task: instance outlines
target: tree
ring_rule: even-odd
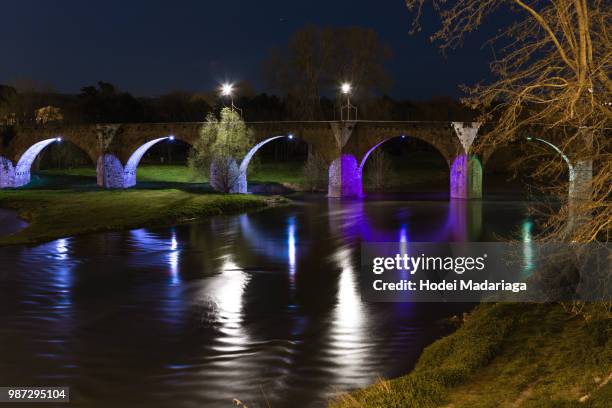
[[[559,148],[563,151],[573,151],[575,160],[593,164],[592,190],[579,200],[568,199],[568,184],[556,186],[556,194],[563,204],[561,211],[550,212],[542,238],[555,240],[560,238],[578,242],[609,241],[612,222],[609,198],[612,192],[612,161],[610,145],[610,136],[612,89],[609,73],[612,62],[612,44],[609,29],[612,24],[612,9],[601,0],[556,0],[552,1],[500,0],[459,0],[453,3],[440,0],[430,1],[441,17],[441,28],[431,36],[432,41],[438,42],[443,52],[460,46],[467,33],[478,29],[487,17],[505,8],[514,18],[514,22],[501,29],[498,35],[488,42],[495,50],[496,56],[490,65],[494,80],[465,88],[468,95],[463,101],[482,112],[482,120],[493,119],[494,129],[481,140],[480,148],[503,145],[515,140],[521,130],[536,128],[561,134],[563,142]],[[536,177],[546,178],[563,170],[564,160],[541,160]],[[408,7],[417,12],[413,28],[417,31],[425,0],[406,0]],[[569,231],[566,227],[566,220],[577,213],[585,216]]]
[[[241,176],[236,159],[242,159],[252,144],[253,137],[252,132],[241,119],[238,113],[230,108],[226,107],[221,110],[219,120],[213,113],[209,113],[200,131],[200,137],[196,142],[188,160],[188,164],[193,173],[199,175],[208,175],[212,187],[219,191],[228,193],[234,191]]]
[[[313,192],[325,188],[328,182],[328,165],[320,154],[312,149],[309,149],[307,160],[303,169],[305,188]]]
[[[372,153],[372,156],[368,159],[369,163],[366,169],[366,177],[368,186],[369,186],[375,190],[382,190],[390,186],[393,180],[396,176],[393,170],[390,159],[386,153],[380,149]]]
[[[264,64],[264,69],[269,81],[273,87],[282,91],[287,95],[289,113],[293,119],[310,120],[324,119],[321,104],[321,98],[328,90],[337,89],[341,82],[348,81],[355,85],[356,97],[366,97],[386,89],[390,81],[384,66],[391,54],[390,47],[381,44],[374,30],[358,27],[340,28],[308,26],[296,31],[284,49],[273,49]]]
[[[100,123],[106,122],[117,123],[140,122],[144,120],[144,110],[141,102],[137,99],[127,92],[121,91],[111,84],[100,80],[96,86],[87,86],[82,88],[79,97],[79,103],[82,121]]]

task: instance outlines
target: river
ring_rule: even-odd
[[[424,347],[450,330],[441,320],[470,309],[471,305],[453,304],[367,303],[361,300],[359,284],[359,246],[361,241],[406,241],[492,240],[515,231],[525,231],[526,204],[519,202],[487,201],[480,202],[450,201],[329,200],[319,197],[304,197],[295,206],[271,209],[246,215],[216,217],[189,225],[87,235],[63,239],[39,245],[0,248],[0,385],[71,386],[71,407],[231,407],[234,397],[253,407],[319,407],[336,392],[368,385],[380,377],[393,377],[409,372]]]

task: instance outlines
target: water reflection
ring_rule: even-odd
[[[147,229],[74,237],[32,247],[0,248],[0,307],[3,323],[0,327],[0,383],[71,385],[75,407],[106,406],[129,407],[144,403],[149,407],[228,406],[235,397],[252,406],[296,407],[321,406],[330,395],[340,390],[366,385],[380,376],[391,377],[409,371],[424,346],[446,332],[437,322],[443,317],[464,311],[465,305],[367,304],[360,299],[359,250],[362,241],[399,241],[405,251],[411,242],[464,239],[475,218],[487,227],[476,235],[484,241],[521,225],[525,211],[521,205],[499,208],[486,203],[475,210],[470,202],[383,202],[324,200],[235,217],[215,217],[201,223],[169,228]],[[523,226],[525,238],[532,229]]]
[[[292,284],[294,284],[294,278],[296,270],[296,225],[296,221],[295,216],[288,217],[287,246],[287,255],[289,267],[289,271],[291,278]]]
[[[525,219],[521,226],[523,249],[522,260],[523,258],[523,265],[521,277],[523,278],[531,275],[534,268],[534,251],[533,247],[532,236],[533,222],[529,219]]]

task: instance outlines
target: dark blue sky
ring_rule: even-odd
[[[10,83],[18,78],[31,78],[49,83],[62,92],[76,93],[82,87],[104,79],[138,96],[156,95],[172,90],[207,91],[225,79],[252,81],[259,91],[266,91],[261,72],[261,63],[271,46],[284,45],[295,30],[307,24],[342,26],[356,25],[375,29],[383,42],[389,43],[395,54],[388,68],[395,82],[390,95],[403,98],[420,99],[443,94],[457,96],[459,83],[471,83],[487,75],[490,52],[481,50],[485,33],[480,33],[470,38],[465,47],[444,58],[427,38],[434,26],[434,21],[428,16],[423,33],[409,36],[411,16],[402,0],[328,0],[288,1],[273,0],[247,1],[232,0],[212,1],[149,1],[139,0],[125,1],[21,0],[3,5],[2,22],[0,26],[0,49],[3,57],[0,66],[0,83]]]

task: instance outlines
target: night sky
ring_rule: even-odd
[[[0,83],[10,83],[20,78],[30,78],[53,85],[59,92],[76,93],[83,86],[104,80],[138,96],[153,96],[173,90],[208,91],[224,80],[250,80],[259,91],[267,91],[262,76],[261,63],[271,46],[284,45],[294,31],[307,24],[338,26],[360,26],[376,29],[381,40],[391,46],[394,56],[388,67],[395,82],[390,94],[397,98],[421,99],[442,95],[459,96],[458,84],[472,83],[486,75],[491,52],[480,48],[492,26],[469,38],[464,47],[444,58],[427,38],[436,25],[431,15],[426,16],[424,31],[414,36],[408,35],[412,17],[402,0],[375,0],[241,1],[235,0],[201,1],[83,1],[21,0],[3,4],[0,28],[0,47],[3,57],[0,66]]]

